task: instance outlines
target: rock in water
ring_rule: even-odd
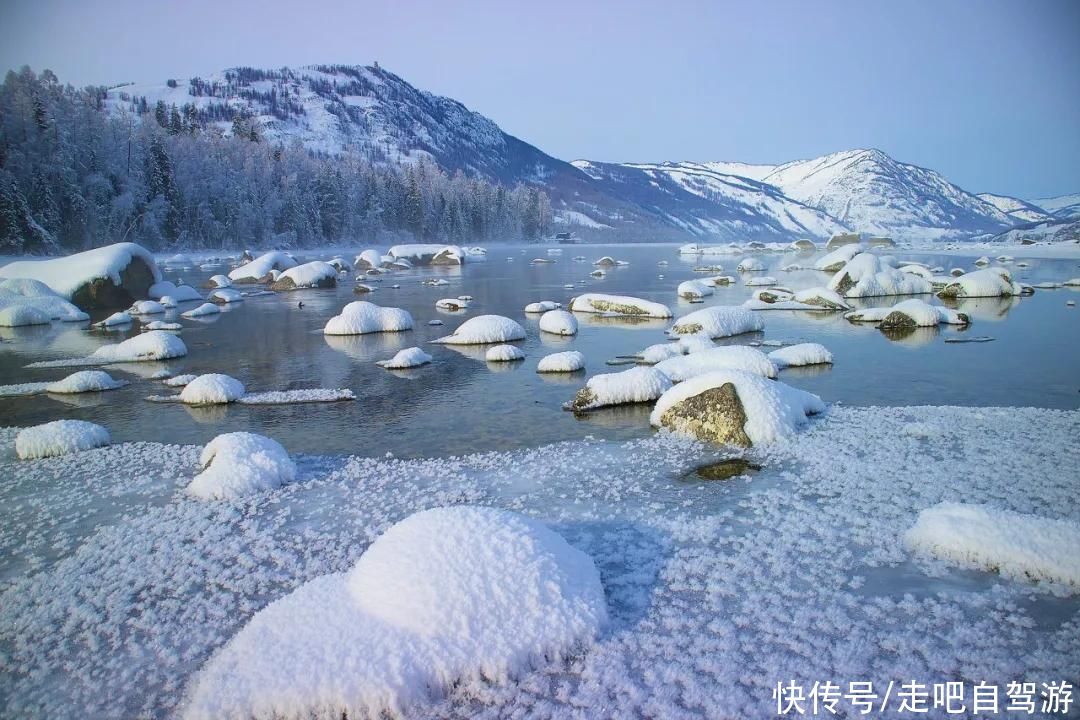
[[[660,424],[664,427],[722,444],[732,444],[746,447],[752,444],[744,429],[746,414],[734,385],[726,382],[724,385],[706,390],[681,402],[669,409],[660,416]]]

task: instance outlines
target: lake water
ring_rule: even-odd
[[[667,304],[678,315],[713,305],[742,303],[754,290],[740,284],[719,289],[701,305],[677,299],[677,284],[702,275],[692,272],[695,265],[720,264],[733,276],[740,256],[679,257],[676,246],[570,246],[551,256],[544,247],[489,246],[487,260],[450,268],[420,268],[369,279],[376,292],[354,297],[352,276],[332,290],[307,290],[253,297],[206,321],[179,319],[190,355],[176,361],[108,366],[109,373],[133,381],[128,388],[92,396],[39,396],[0,399],[0,425],[30,425],[67,417],[89,420],[108,426],[115,442],[144,440],[201,445],[220,433],[245,429],[278,438],[292,453],[427,457],[529,447],[590,436],[619,440],[649,435],[648,405],[607,409],[578,418],[560,408],[591,375],[622,370],[604,362],[663,341],[666,322],[636,324],[579,315],[579,335],[564,339],[538,332],[538,318],[522,312],[526,303],[547,299],[564,303],[583,291],[628,294]],[[1032,297],[967,301],[958,307],[975,318],[969,329],[925,329],[899,340],[889,339],[872,325],[851,325],[838,313],[764,312],[765,332],[718,341],[737,344],[768,341],[822,343],[834,353],[834,366],[782,371],[781,380],[819,394],[826,402],[853,405],[1027,406],[1072,409],[1080,405],[1080,375],[1075,354],[1080,345],[1080,310],[1065,303],[1080,294],[1066,288],[1038,291]],[[175,374],[221,372],[241,379],[249,391],[318,387],[353,389],[357,401],[315,405],[194,408],[144,401],[145,396],[173,392],[148,376],[164,368]],[[0,382],[5,384],[58,379],[72,369],[24,369],[30,362],[80,356],[139,332],[137,323],[123,332],[93,332],[80,325],[55,323],[49,327],[0,329]],[[467,318],[482,314],[502,314],[518,320],[528,331],[522,363],[488,364],[481,349],[429,345]],[[354,298],[407,309],[417,322],[413,332],[327,338],[321,331],[327,320]],[[782,272],[778,269],[794,262],[810,265],[813,255],[761,254],[770,274],[792,290],[826,284],[829,275],[813,271]],[[1029,267],[1008,266],[1021,282],[1063,281],[1080,274],[1077,259],[1029,259]],[[585,353],[588,372],[564,376],[536,374],[536,364],[545,354],[572,349]],[[406,372],[388,372],[374,363],[410,346],[421,346],[435,358],[432,364]],[[972,269],[975,257],[896,251],[895,256],[940,266]],[[222,269],[167,271],[167,278],[198,286]],[[436,299],[462,295],[475,297],[467,312],[449,313],[435,309]],[[630,263],[591,278],[592,262],[604,254]],[[992,336],[988,343],[945,343],[947,337]],[[435,276],[450,284],[433,288],[420,282]],[[893,304],[897,298],[859,302],[863,306]],[[553,264],[529,264],[534,256],[554,259]],[[177,321],[177,312],[153,318]],[[431,319],[442,319],[444,326],[427,326]]]

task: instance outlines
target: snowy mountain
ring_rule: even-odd
[[[1080,193],[1047,198],[1036,199],[1031,201],[1032,204],[1059,218],[1080,218]]]
[[[1054,220],[1053,214],[1034,204],[1013,197],[989,193],[980,193],[976,196],[993,205],[1018,223],[1034,223]]]

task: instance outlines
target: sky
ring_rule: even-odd
[[[859,147],[878,147],[899,160],[933,168],[963,188],[1031,198],[1080,192],[1080,2],[1075,0],[805,1],[739,2],[680,0],[642,2],[417,0],[303,5],[292,0],[155,2],[143,0],[0,0],[0,69],[48,69],[74,85],[154,82],[206,74],[233,66],[278,67],[321,63],[382,65],[419,88],[455,98],[556,158],[610,161],[717,160],[776,163]]]

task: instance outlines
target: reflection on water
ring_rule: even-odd
[[[878,328],[879,332],[886,338],[895,343],[915,347],[926,345],[932,342],[937,338],[939,331],[937,326],[931,327],[898,327]]]
[[[220,432],[247,430],[275,436],[294,452],[414,456],[432,456],[539,445],[591,434],[612,440],[649,435],[648,404],[595,411],[578,419],[560,408],[593,375],[627,370],[604,363],[668,340],[664,333],[671,321],[578,314],[579,335],[566,338],[539,332],[537,315],[525,316],[524,305],[543,299],[567,304],[578,293],[591,291],[633,295],[670,306],[679,316],[705,307],[741,304],[755,290],[740,284],[719,288],[700,305],[680,306],[675,290],[681,281],[703,277],[694,266],[720,264],[731,274],[743,255],[702,258],[679,257],[674,246],[607,246],[578,250],[590,260],[530,266],[526,259],[546,253],[540,248],[492,248],[499,261],[444,268],[419,268],[369,279],[378,289],[362,299],[408,310],[415,319],[414,331],[353,336],[323,336],[324,323],[355,298],[351,276],[336,289],[299,291],[251,297],[202,322],[180,317],[177,310],[149,318],[181,322],[189,356],[165,362],[110,365],[106,370],[133,385],[93,396],[41,396],[0,399],[0,424],[28,425],[63,418],[85,419],[107,425],[115,441],[144,440],[203,444]],[[1049,289],[1024,298],[962,300],[954,305],[974,318],[970,329],[928,328],[892,340],[873,325],[850,324],[837,312],[761,311],[766,331],[718,340],[717,344],[820,342],[834,354],[835,364],[783,370],[781,380],[821,395],[827,401],[858,405],[961,404],[1076,408],[1080,389],[1074,361],[1080,342],[1080,315],[1063,300],[1076,296]],[[140,322],[110,333],[86,330],[86,323],[0,329],[0,383],[55,381],[75,368],[27,369],[28,362],[90,355],[96,348],[139,334]],[[152,377],[163,370],[178,373],[224,372],[240,379],[251,392],[309,387],[352,388],[358,400],[322,405],[200,407],[148,403],[145,396],[174,393]],[[520,363],[486,363],[487,346],[442,346],[430,342],[453,331],[465,318],[487,313],[507,315],[525,326],[529,337],[517,344],[527,355]],[[778,252],[759,256],[780,284],[795,290],[826,284],[829,275],[813,270],[781,271],[787,264],[808,264],[814,256]],[[1019,282],[1062,281],[1077,275],[1076,262],[1039,260],[1011,270]],[[536,374],[537,363],[545,354],[575,349],[586,355],[587,373]],[[414,345],[434,356],[431,365],[390,372],[374,364]],[[946,267],[971,267],[974,259],[893,252],[894,256]],[[474,295],[469,311],[461,316],[442,314],[433,307],[437,299]],[[629,262],[600,280],[590,277],[591,261],[606,254]],[[214,272],[191,269],[166,273],[199,288]],[[993,343],[944,343],[945,338],[992,335]],[[892,304],[904,298],[875,298],[854,302],[862,307]],[[423,286],[422,279],[446,278],[446,286]],[[441,317],[445,326],[426,325]],[[670,263],[658,272],[658,260]]]

